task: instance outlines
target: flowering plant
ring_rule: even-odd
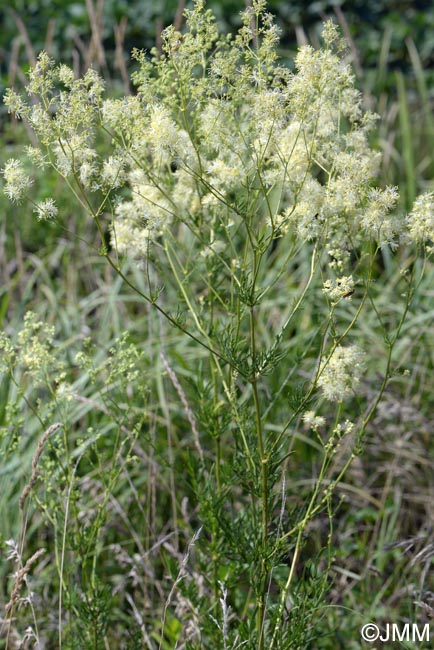
[[[235,38],[219,36],[213,15],[197,0],[193,10],[186,12],[187,32],[163,31],[163,54],[135,52],[137,95],[104,99],[104,81],[92,70],[76,80],[72,70],[42,53],[30,75],[28,92],[39,100],[29,103],[10,89],[5,96],[7,107],[31,126],[40,144],[26,149],[33,166],[54,168],[94,223],[101,240],[100,253],[134,293],[150,305],[162,329],[166,321],[191,342],[185,354],[185,367],[198,369],[192,378],[194,400],[192,408],[169,364],[165,366],[186,410],[196,453],[191,472],[204,539],[193,538],[201,548],[203,567],[213,564],[204,596],[225,645],[250,639],[253,647],[288,648],[293,628],[291,605],[300,595],[295,584],[306,532],[314,518],[332,510],[334,492],[363,445],[366,429],[394,371],[392,354],[416,287],[416,268],[397,255],[396,264],[402,263],[403,302],[399,316],[378,313],[377,259],[383,249],[396,250],[401,242],[433,240],[432,195],[420,197],[406,220],[396,216],[398,189],[374,187],[381,156],[370,148],[369,137],[377,118],[364,110],[339,34],[331,22],[325,23],[322,50],[301,46],[292,71],[277,62],[278,29],[262,0],[256,0],[242,14],[242,26]],[[297,444],[304,426],[321,446],[321,464],[298,510],[287,513],[286,501],[298,489],[285,478],[297,460]],[[32,182],[17,160],[10,160],[3,169],[6,195],[17,203],[30,197]],[[360,321],[369,313],[384,337],[382,367],[368,357]],[[38,219],[61,219],[53,199],[33,205]],[[374,366],[381,376],[369,398],[363,383]],[[234,597],[228,607],[231,589],[243,591],[243,605]],[[217,622],[221,604],[224,622]],[[190,629],[193,641],[200,632]]]

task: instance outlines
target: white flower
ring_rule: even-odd
[[[209,178],[209,182],[211,186],[221,191],[231,189],[238,186],[244,178],[245,172],[240,166],[235,164],[231,165],[222,159],[221,158],[217,158],[209,164],[208,170]]]
[[[325,418],[321,416],[317,416],[314,411],[306,411],[302,417],[303,422],[308,429],[312,429],[313,431],[317,431],[319,427],[325,426]]]
[[[149,231],[137,227],[128,220],[116,220],[115,224],[112,230],[111,237],[112,246],[116,249],[119,254],[127,254],[134,258],[141,258],[147,255],[149,244]]]
[[[101,174],[101,179],[104,186],[111,189],[115,189],[120,187],[124,184],[126,177],[124,166],[124,162],[121,158],[114,156],[109,156],[103,163]]]
[[[39,147],[27,146],[26,149],[26,153],[30,161],[37,167],[43,169],[47,164],[47,159],[44,155],[42,151]]]
[[[179,141],[180,135],[179,129],[172,119],[168,110],[161,105],[156,105],[152,110],[150,122],[150,126],[148,136],[155,153],[158,154],[163,151],[176,149]]]
[[[354,281],[351,275],[349,276],[343,276],[339,278],[334,281],[330,280],[326,280],[326,282],[324,282],[322,291],[329,296],[332,301],[336,302],[343,298],[350,298],[354,292]]]
[[[337,424],[333,431],[333,435],[340,439],[345,435],[349,434],[353,431],[355,427],[354,423],[347,419],[344,424],[338,423],[340,424]]]
[[[26,173],[22,167],[20,161],[15,159],[9,159],[1,171],[4,177],[6,184],[4,188],[4,192],[12,202],[18,202],[22,199],[26,190],[32,185],[32,180]]]
[[[74,71],[68,66],[64,64],[61,64],[58,69],[58,77],[61,82],[67,87],[71,86],[74,81]]]
[[[94,164],[90,160],[86,160],[80,164],[79,169],[79,177],[80,181],[85,188],[92,188],[92,181],[95,175],[97,170]]]
[[[414,202],[413,209],[405,220],[408,227],[408,233],[411,240],[417,242],[423,242],[427,240],[434,241],[434,192],[430,192],[419,196]]]
[[[324,395],[328,400],[340,402],[347,396],[352,394],[360,381],[360,375],[364,358],[364,353],[355,345],[346,347],[337,346],[328,360],[327,359],[321,364],[320,373],[318,380],[318,384],[322,389]]]
[[[49,198],[35,206],[34,211],[36,214],[38,220],[47,220],[55,218],[58,214],[58,210],[53,199]]]
[[[399,198],[398,188],[389,186],[384,189],[374,188],[369,191],[368,196],[368,204],[361,217],[361,224],[363,228],[374,235],[381,244],[392,243],[395,235],[397,234],[401,226],[400,222],[396,219],[391,219],[389,214],[395,207]]]

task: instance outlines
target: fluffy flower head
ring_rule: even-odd
[[[15,159],[9,159],[1,171],[2,175],[4,176],[5,182],[4,192],[12,202],[18,203],[24,196],[26,190],[28,190],[32,183],[32,179],[27,175],[19,161]]]
[[[323,292],[330,297],[333,302],[336,302],[343,298],[350,298],[354,292],[354,281],[351,275],[349,276],[343,276],[338,278],[334,281],[328,279],[323,285]]]
[[[428,240],[434,243],[434,192],[430,192],[422,195],[417,198],[414,204],[413,209],[407,217],[406,222],[410,239],[418,243],[424,242]]]
[[[49,220],[54,218],[58,215],[58,210],[53,199],[52,198],[48,198],[35,206],[34,211],[38,220]]]
[[[350,395],[353,394],[360,381],[360,376],[363,364],[364,354],[356,345],[346,347],[342,346],[337,346],[329,359],[324,361],[320,369],[321,373],[318,380],[318,384],[321,388],[327,400],[339,402]]]

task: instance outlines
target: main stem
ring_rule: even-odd
[[[252,375],[250,379],[252,386],[255,409],[256,429],[259,455],[261,464],[261,486],[262,526],[262,554],[260,572],[260,591],[258,604],[257,621],[257,631],[259,643],[258,650],[264,650],[264,632],[265,610],[267,587],[267,575],[266,558],[268,538],[268,459],[265,450],[258,390],[258,374],[256,370],[256,348],[255,317],[254,306],[250,307],[250,331],[252,366]]]

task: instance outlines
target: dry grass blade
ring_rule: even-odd
[[[194,416],[184,391],[183,390],[175,373],[169,364],[166,356],[161,352],[161,357],[165,368],[168,373],[173,385],[175,388],[180,398],[183,405],[192,430],[195,446],[202,462],[204,461],[204,456],[202,448],[200,444],[200,440]]]
[[[38,464],[43,451],[44,445],[47,440],[52,433],[62,426],[62,424],[58,422],[50,426],[45,432],[38,442],[37,449],[33,458],[32,463],[32,473],[29,481],[26,485],[22,493],[20,498],[19,503],[20,510],[23,510],[25,503],[26,499],[32,488],[36,482],[38,474]]]
[[[125,50],[125,36],[127,25],[127,19],[124,15],[119,23],[114,25],[115,47],[115,66],[120,72],[124,86],[124,90],[127,95],[131,93],[129,77],[125,62],[125,58],[124,54]]]
[[[102,42],[102,17],[104,0],[97,0],[96,7],[92,0],[86,0],[86,7],[88,12],[92,33],[91,43],[87,54],[86,67],[90,67],[93,62],[96,62],[100,67],[105,66],[106,62],[105,54]]]
[[[19,32],[23,40],[25,46],[26,52],[27,57],[29,62],[33,67],[36,63],[36,54],[32,44],[28,33],[25,25],[21,17],[12,9],[11,11],[13,16]]]
[[[44,548],[41,548],[28,559],[26,563],[22,568],[18,570],[15,576],[15,581],[14,585],[9,601],[6,606],[5,609],[7,616],[11,612],[18,601],[19,600],[19,596],[22,586],[26,579],[27,574],[30,572],[32,565],[36,563],[39,558],[46,552]]]
[[[161,638],[159,646],[159,650],[161,650],[163,641],[163,637],[166,620],[167,610],[171,602],[173,596],[179,584],[184,578],[186,575],[186,569],[190,556],[192,550],[196,542],[199,538],[202,530],[201,526],[194,534],[190,541],[186,552],[181,562],[178,574],[172,586],[168,596],[166,600],[163,612],[161,626]]]

